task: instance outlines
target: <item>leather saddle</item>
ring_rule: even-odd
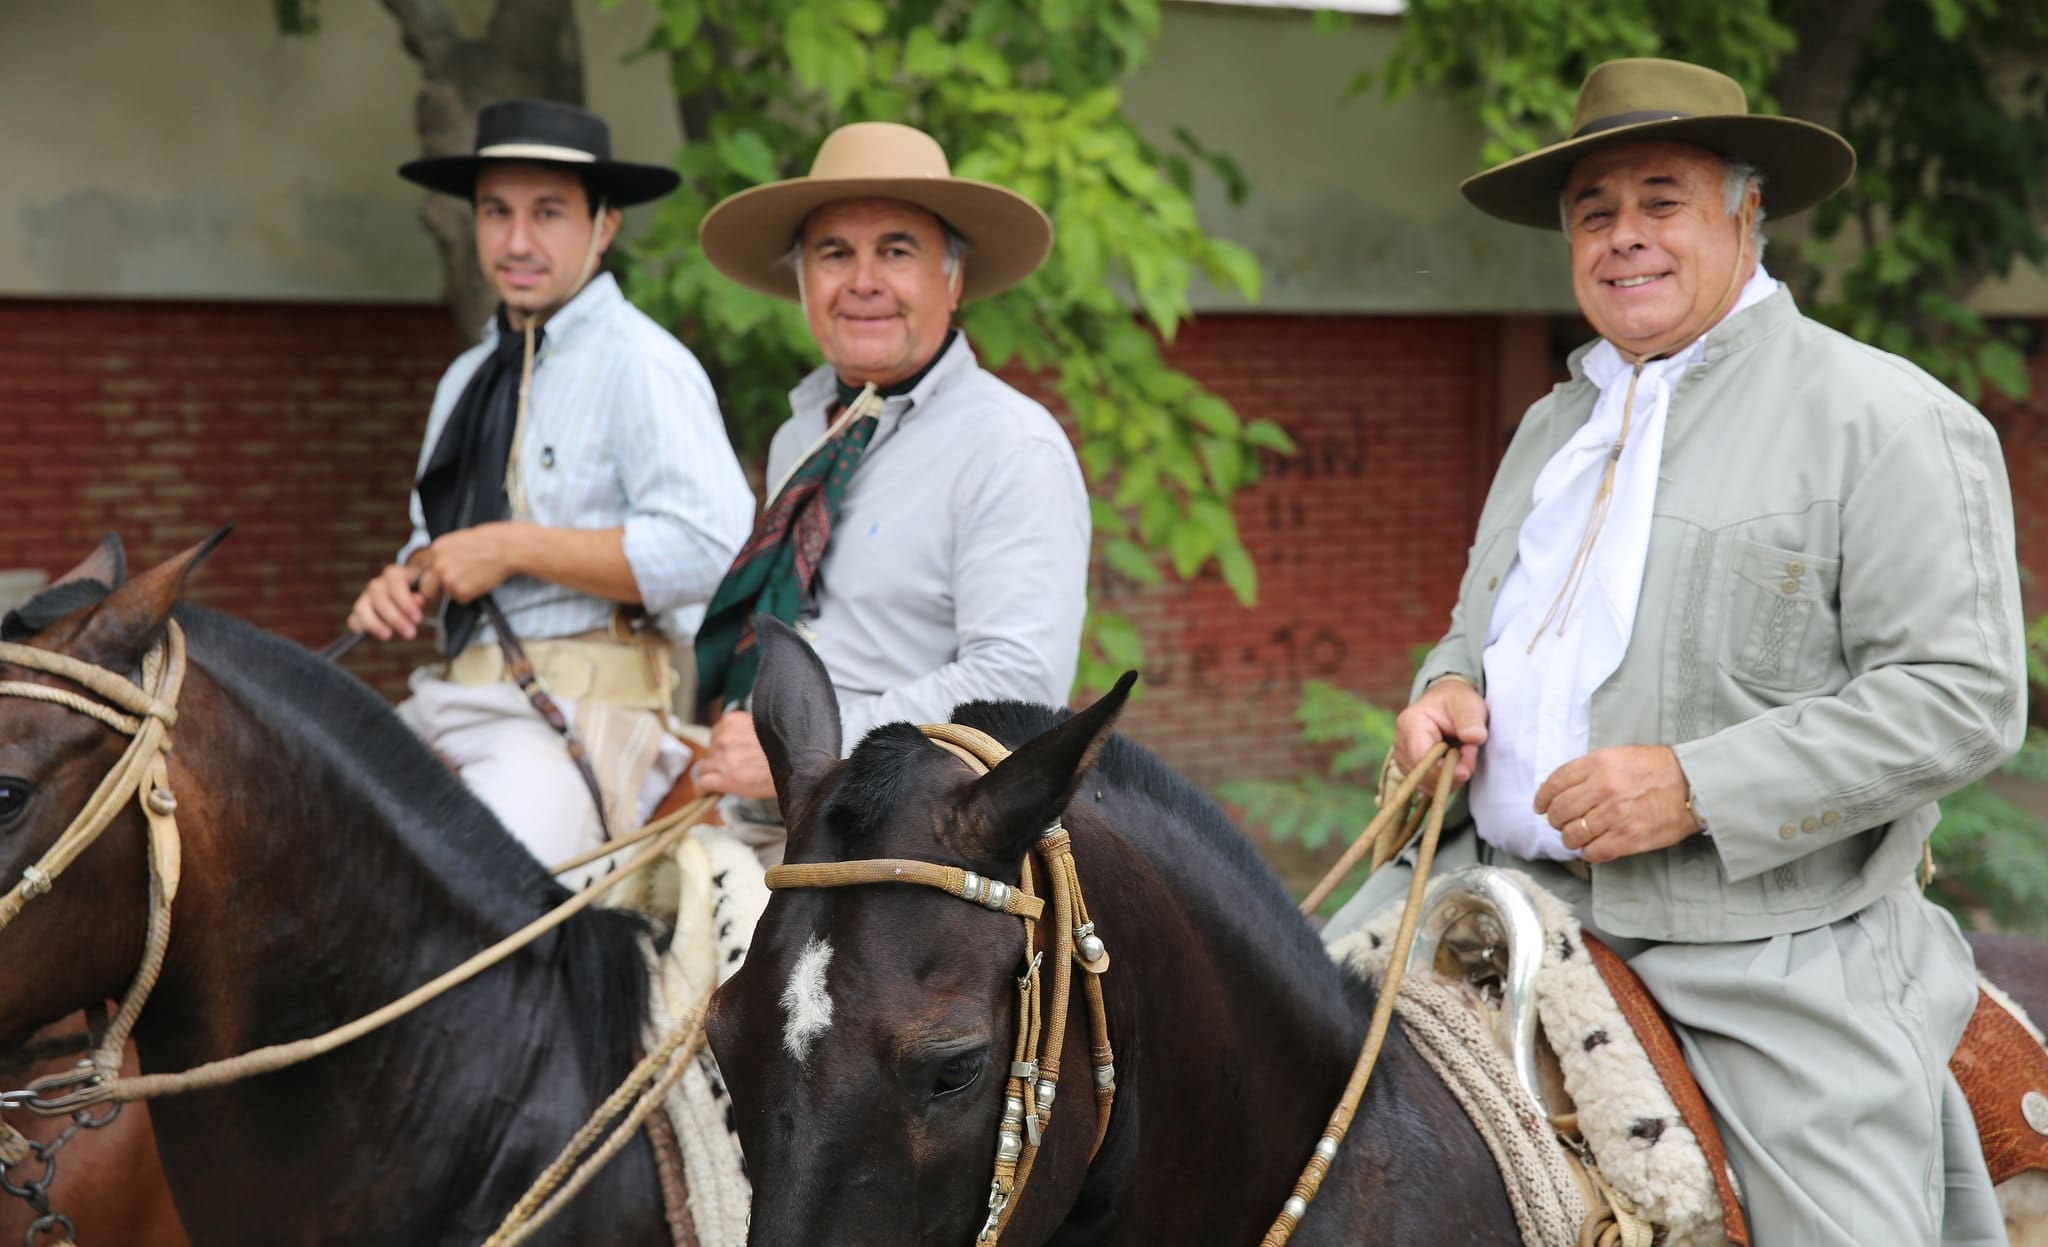
[[[1544,895],[1542,911],[1534,902],[1535,886],[1522,876],[1484,866],[1454,871],[1432,883],[1407,970],[1462,982],[1493,1008],[1496,1042],[1510,1057],[1521,1082],[1554,1121],[1572,1121],[1578,1108],[1565,1096],[1552,1053],[1539,1039],[1535,985],[1547,953],[1552,961],[1576,939],[1649,1060],[1683,1123],[1698,1140],[1720,1200],[1723,1232],[1730,1243],[1746,1247],[1750,1239],[1719,1132],[1667,1018],[1626,962],[1594,937],[1576,929],[1559,934],[1553,921],[1563,905]],[[2048,1177],[2048,1053],[2033,1022],[1994,985],[1980,990],[1977,1007],[1951,1063],[1972,1110],[1995,1186],[2036,1170]]]

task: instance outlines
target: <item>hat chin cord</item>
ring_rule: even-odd
[[[524,338],[521,376],[518,390],[514,431],[506,466],[504,483],[512,520],[523,521],[530,519],[520,466],[529,409],[529,398],[535,361],[536,331],[541,321],[560,308],[551,308],[545,313],[507,307],[508,322],[516,318]],[[581,292],[592,278],[600,255],[601,221],[608,204],[599,197],[592,218],[593,226],[586,252],[570,297]]]

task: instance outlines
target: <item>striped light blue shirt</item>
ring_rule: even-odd
[[[649,613],[671,639],[693,638],[712,592],[751,530],[755,501],[726,435],[711,384],[695,357],[673,336],[625,300],[611,274],[600,274],[548,320],[536,359],[520,461],[530,520],[543,526],[591,530],[624,527],[624,552]],[[493,592],[514,629],[524,640],[568,636],[605,627],[614,604],[578,591],[527,577],[514,577]],[[494,319],[482,343],[459,356],[439,383],[425,436],[421,462],[438,440],[455,404],[497,337]],[[411,497],[412,538],[398,554],[400,564],[430,542],[417,491]],[[490,641],[488,626],[481,626],[476,640]]]

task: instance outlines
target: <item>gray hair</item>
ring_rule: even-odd
[[[933,219],[939,224],[943,237],[942,273],[950,280],[959,270],[962,259],[972,251],[972,244],[944,219],[933,213]],[[800,291],[802,286],[804,249],[803,226],[800,222],[796,237],[778,263],[790,268],[797,278]]]
[[[1760,259],[1768,243],[1762,228],[1766,213],[1760,196],[1765,176],[1758,167],[1740,159],[1723,157],[1723,171],[1724,209],[1731,219],[1739,216],[1747,192],[1752,188],[1759,190],[1759,202],[1752,222],[1750,242],[1752,252]],[[1561,228],[1568,236],[1571,232],[1569,203],[1560,189],[1559,206]]]

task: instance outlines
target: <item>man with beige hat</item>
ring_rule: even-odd
[[[1624,956],[1670,1016],[1722,1130],[1759,1247],[2005,1242],[1969,1112],[1946,1065],[1977,1000],[1971,953],[1947,915],[1922,897],[1916,878],[1941,798],[1991,770],[2022,742],[2026,688],[2011,500],[1998,438],[1977,411],[1916,367],[1807,320],[1761,266],[1763,205],[1782,215],[1809,208],[1848,182],[1855,154],[1839,135],[1801,120],[1749,114],[1739,85],[1704,67],[1644,58],[1599,65],[1581,88],[1571,138],[1467,180],[1464,195],[1490,216],[1565,233],[1577,303],[1601,338],[1571,357],[1571,377],[1527,412],[1487,497],[1449,630],[1423,664],[1396,729],[1392,766],[1411,769],[1433,743],[1452,742],[1457,779],[1471,781],[1438,861],[1510,865],[1574,905],[1583,924]],[[1406,868],[1378,874],[1331,926],[1339,936],[1405,887]]]
[[[807,636],[834,681],[849,749],[877,723],[945,721],[958,703],[983,698],[1064,704],[1078,660],[1090,542],[1089,501],[1070,442],[1049,412],[982,368],[952,317],[962,302],[998,293],[1028,278],[1050,251],[1052,224],[1034,204],[1005,188],[953,176],[940,145],[915,128],[889,123],[858,123],[837,129],[822,144],[809,175],[743,191],[711,209],[699,236],[706,259],[739,284],[800,303],[825,362],[790,393],[791,416],[774,437],[768,462],[769,499],[752,535],[715,595],[698,636],[699,694],[720,716],[696,778],[707,789],[763,800],[774,794],[746,706],[759,656],[751,621],[761,611],[793,623]]]

